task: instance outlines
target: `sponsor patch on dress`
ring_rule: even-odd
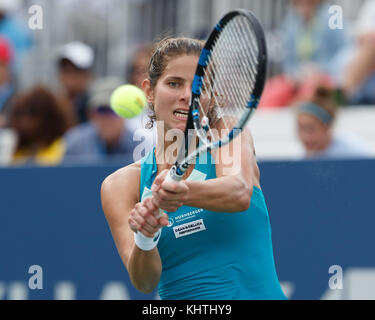
[[[206,230],[203,219],[199,219],[199,220],[192,221],[188,223],[183,224],[173,227],[173,230],[176,238],[177,238],[189,235],[198,232]]]

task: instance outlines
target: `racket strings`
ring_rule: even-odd
[[[240,23],[232,23],[233,28],[228,28],[227,32],[230,39],[236,39],[235,43],[231,44],[237,49],[237,52],[233,50],[227,50],[230,57],[235,63],[234,65],[236,68],[234,75],[239,76],[232,80],[237,81],[235,89],[237,88],[241,92],[240,96],[236,90],[235,95],[242,98],[242,103],[238,105],[241,109],[245,108],[246,104],[244,106],[243,102],[247,102],[251,92],[254,88],[256,73],[256,66],[257,62],[256,57],[258,53],[253,51],[253,48],[258,49],[255,43],[248,37],[251,33],[250,29],[246,30],[245,28],[249,25],[244,23],[244,18],[235,20]],[[242,39],[242,41],[237,41],[239,35]]]
[[[239,16],[231,21],[225,26],[220,35],[215,41],[213,50],[208,58],[207,65],[203,79],[203,90],[200,102],[201,113],[205,117],[212,115],[217,119],[210,119],[210,125],[207,130],[215,140],[219,138],[214,136],[211,126],[217,121],[221,119],[221,126],[228,130],[232,130],[236,125],[244,112],[248,110],[248,102],[254,89],[257,74],[258,54],[258,48],[254,32],[249,22],[245,17]]]

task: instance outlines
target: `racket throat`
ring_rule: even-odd
[[[174,164],[171,169],[169,171],[167,176],[166,177],[165,181],[181,181],[184,174],[185,173],[187,168],[185,168],[185,172],[183,168]]]

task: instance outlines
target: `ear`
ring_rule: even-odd
[[[144,79],[144,81],[142,83],[142,88],[145,93],[148,103],[153,103],[154,101],[154,91],[152,87],[149,79]]]

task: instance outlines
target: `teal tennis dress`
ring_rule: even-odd
[[[168,212],[169,220],[169,226],[163,227],[158,245],[158,249],[162,263],[162,273],[158,288],[160,298],[170,300],[180,299],[195,300],[215,300],[286,299],[279,283],[275,268],[271,237],[271,230],[268,213],[263,194],[259,188],[254,187],[250,205],[247,211],[233,213],[217,212],[182,205],[175,213]],[[141,160],[141,200],[151,195],[150,189],[157,172],[154,149]],[[211,162],[211,156],[209,152],[203,155],[207,161],[200,161],[202,157],[197,159],[194,169],[187,180],[204,180],[216,178],[215,164]]]

